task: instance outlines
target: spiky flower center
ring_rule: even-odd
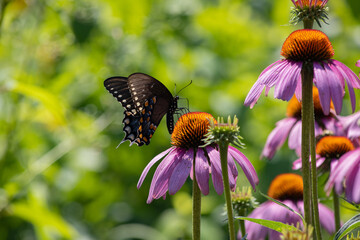
[[[279,175],[272,181],[268,191],[268,196],[278,200],[291,200],[295,201],[302,200],[303,198],[303,181],[301,176],[296,174],[291,173],[287,173],[285,174],[281,174]]]
[[[171,136],[171,144],[178,147],[187,148],[195,148],[204,145],[204,136],[208,131],[210,124],[210,119],[214,119],[212,115],[204,112],[191,112],[181,116],[176,123],[174,130]]]
[[[319,0],[299,0],[295,2],[295,6],[298,7],[309,7],[309,6],[313,7],[315,6],[320,7],[322,5],[323,1]]]
[[[282,47],[281,55],[288,59],[296,61],[322,61],[330,59],[334,55],[334,51],[332,47],[331,43],[326,35],[322,32],[318,30],[310,29],[302,29],[293,32],[285,41]]]
[[[335,158],[339,159],[341,156],[347,152],[351,151],[355,149],[353,144],[352,143],[348,138],[340,136],[326,136],[322,138],[321,138],[317,144],[316,147],[316,153],[320,155],[321,157],[330,158],[330,159]]]
[[[287,107],[286,116],[289,117],[293,117],[299,119],[301,119],[301,108],[302,110],[301,102],[299,102],[295,95],[294,95],[289,102]],[[324,117],[324,115],[320,102],[319,93],[317,88],[315,87],[313,87],[313,94],[314,110],[315,118],[318,119]],[[333,103],[331,101],[330,108],[333,109],[334,109]]]

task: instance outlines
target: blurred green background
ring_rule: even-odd
[[[282,43],[292,31],[303,26],[289,26],[291,0],[169,0],[165,1],[149,0],[102,0],[0,0],[0,12],[0,195],[0,239],[82,239],[188,239],[191,235],[191,180],[187,182],[176,195],[145,204],[155,166],[139,190],[135,187],[143,169],[152,158],[170,146],[170,137],[163,121],[148,147],[128,146],[128,141],[115,149],[124,136],[122,129],[122,107],[103,87],[104,79],[116,75],[127,76],[134,72],[148,73],[163,82],[172,92],[192,80],[193,84],[182,92],[180,96],[189,99],[191,111],[206,111],[216,116],[238,115],[246,147],[243,151],[253,163],[260,177],[259,191],[266,192],[270,182],[277,174],[291,171],[291,163],[297,156],[284,146],[272,161],[258,159],[267,136],[278,121],[285,116],[286,102],[263,96],[253,110],[243,106],[245,96],[263,69],[279,58]],[[335,58],[343,62],[358,73],[355,63],[360,57],[360,2],[355,0],[329,2],[330,25],[324,24],[322,29],[330,38],[335,49]],[[207,239],[227,239],[226,217],[223,213],[224,196],[218,196],[211,185],[210,195],[203,197],[202,238]],[[343,209],[343,221],[353,216],[354,212]],[[345,100],[342,114],[349,114],[349,101]],[[239,186],[248,185],[240,172]]]

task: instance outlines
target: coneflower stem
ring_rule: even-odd
[[[309,160],[310,150],[309,152],[310,142],[311,118],[311,112],[310,114],[313,95],[312,97],[313,74],[312,69],[307,62],[304,62],[301,72],[302,82],[302,138],[301,149],[302,167],[303,183],[304,187],[303,191],[304,209],[304,214],[305,220],[307,224],[312,224],[311,205],[311,177]]]
[[[244,220],[239,220],[239,223],[242,236],[243,238],[246,234],[245,224]],[[241,216],[247,217],[246,216],[246,214],[244,209],[241,209],[239,213],[240,215]]]
[[[313,27],[313,22],[315,21],[308,19],[304,19],[303,21],[304,29],[312,29]]]
[[[314,108],[313,97],[311,99],[310,118],[311,123],[310,128],[310,144],[311,166],[311,180],[312,186],[311,190],[312,190],[311,194],[312,200],[313,219],[313,223],[315,230],[315,238],[319,240],[323,239],[322,238],[321,233],[319,216],[318,201],[318,189],[317,178],[316,157],[316,153],[315,132],[315,127]],[[311,69],[313,69],[313,64],[310,65]],[[311,89],[311,95],[313,96],[312,88]]]
[[[196,178],[195,171],[195,167],[196,151],[194,151],[193,170],[193,204],[192,219],[192,223],[193,233],[192,231],[193,240],[200,240],[200,228],[201,208],[201,192],[198,185]]]
[[[335,223],[335,232],[337,232],[340,228],[340,210],[339,197],[336,192],[334,188],[333,191],[333,201],[334,207]]]
[[[225,142],[220,142],[219,145],[220,154],[221,162],[222,175],[223,177],[224,191],[227,209],[228,223],[230,240],[234,240],[236,239],[235,234],[233,211],[231,199],[229,182],[228,173],[228,167],[227,160],[228,148],[229,144]]]

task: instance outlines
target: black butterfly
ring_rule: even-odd
[[[144,73],[134,73],[127,77],[111,77],[105,80],[104,83],[105,88],[120,102],[125,109],[124,114],[125,116],[123,120],[125,136],[119,145],[128,139],[131,145],[135,142],[139,147],[144,144],[148,145],[156,129],[164,115],[167,114],[167,127],[170,134],[173,132],[174,126],[174,118],[173,116],[178,108],[177,104],[179,97],[177,96],[173,97],[167,88],[160,82],[154,78]]]

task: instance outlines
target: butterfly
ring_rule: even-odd
[[[108,78],[104,82],[105,87],[122,105],[125,109],[123,123],[124,124],[123,131],[125,132],[125,136],[119,145],[127,140],[130,140],[130,147],[134,142],[139,146],[150,144],[150,140],[163,117],[166,113],[167,123],[167,127],[170,134],[173,132],[174,126],[174,115],[178,108],[178,96],[173,97],[169,90],[158,80],[144,73],[134,73],[126,77],[117,76]]]

